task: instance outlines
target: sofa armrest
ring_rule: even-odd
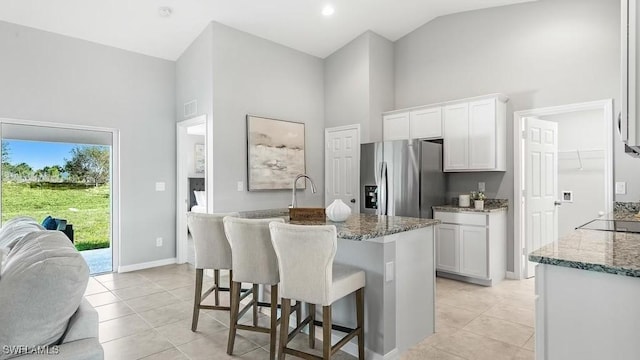
[[[50,360],[54,359],[75,360],[104,360],[104,351],[97,337],[85,339],[69,342],[56,346],[50,346],[49,348],[50,354],[28,354],[14,358],[17,360]]]
[[[99,328],[99,317],[97,312],[84,297],[79,307],[75,314],[70,318],[67,329],[60,342],[63,344],[87,338],[98,338]]]

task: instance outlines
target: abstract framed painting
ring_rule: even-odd
[[[296,122],[273,119],[251,115],[246,115],[247,135],[247,161],[248,191],[281,190],[292,189],[292,183],[296,175],[305,173],[305,124]],[[299,188],[306,188],[302,181]]]

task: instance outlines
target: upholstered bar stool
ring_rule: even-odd
[[[199,316],[200,309],[221,310],[230,310],[230,307],[224,306],[220,306],[219,295],[220,291],[229,291],[229,288],[220,287],[220,270],[231,270],[232,260],[231,249],[224,233],[223,218],[229,215],[237,215],[237,213],[228,213],[210,214],[187,212],[187,219],[188,228],[193,238],[195,250],[195,263],[196,273],[194,302],[192,324],[191,330],[196,332]],[[204,271],[206,269],[214,269],[214,285],[203,294],[202,292]],[[214,305],[203,305],[202,301],[212,293],[214,293]]]
[[[278,299],[278,284],[280,280],[277,259],[270,237],[269,223],[284,223],[283,218],[263,219],[243,219],[229,216],[224,218],[224,227],[226,235],[232,250],[232,264],[233,276],[231,280],[231,317],[227,352],[230,356],[233,352],[235,338],[237,330],[246,330],[266,333],[270,333],[270,359],[275,359],[277,327],[279,321],[277,317]],[[240,292],[242,283],[248,283],[252,284],[253,299],[240,311],[240,304],[241,299]],[[258,306],[270,307],[270,327],[268,328],[258,326],[257,316]],[[270,286],[270,303],[260,302],[258,296],[259,285]],[[251,308],[253,309],[253,326],[238,324],[239,319]],[[297,318],[300,322],[300,307],[297,303]]]
[[[358,345],[359,359],[364,360],[364,298],[365,272],[350,266],[334,263],[337,247],[337,237],[335,225],[292,225],[273,222],[270,226],[271,238],[278,261],[280,277],[280,288],[282,299],[282,319],[278,358],[283,359],[288,354],[307,359],[328,359],[353,338],[358,335]],[[323,354],[322,358],[312,354],[286,347],[288,343],[301,330],[300,326],[288,336],[282,331],[288,328],[288,319],[291,299],[307,302],[309,306],[309,316],[302,322],[303,326],[310,322],[309,345],[312,349],[315,344],[315,305],[321,305],[323,309]],[[348,334],[331,347],[331,333],[332,327],[331,306],[335,301],[356,292],[356,310],[357,326],[353,330],[336,325],[335,330],[348,330]]]

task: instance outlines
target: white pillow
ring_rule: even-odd
[[[194,193],[197,205],[204,206],[206,206],[206,192],[204,191],[194,191]]]
[[[6,248],[0,247],[0,276],[1,278],[4,267],[4,264],[6,260],[9,250]]]
[[[6,222],[0,230],[0,247],[5,247],[10,249],[21,239],[26,235],[34,231],[40,231],[44,229],[37,221],[29,217],[16,217]]]

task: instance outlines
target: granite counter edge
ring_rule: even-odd
[[[597,272],[618,275],[633,277],[640,277],[640,270],[617,267],[578,261],[568,260],[539,255],[532,253],[528,257],[530,261],[542,264],[558,266],[581,270]]]

